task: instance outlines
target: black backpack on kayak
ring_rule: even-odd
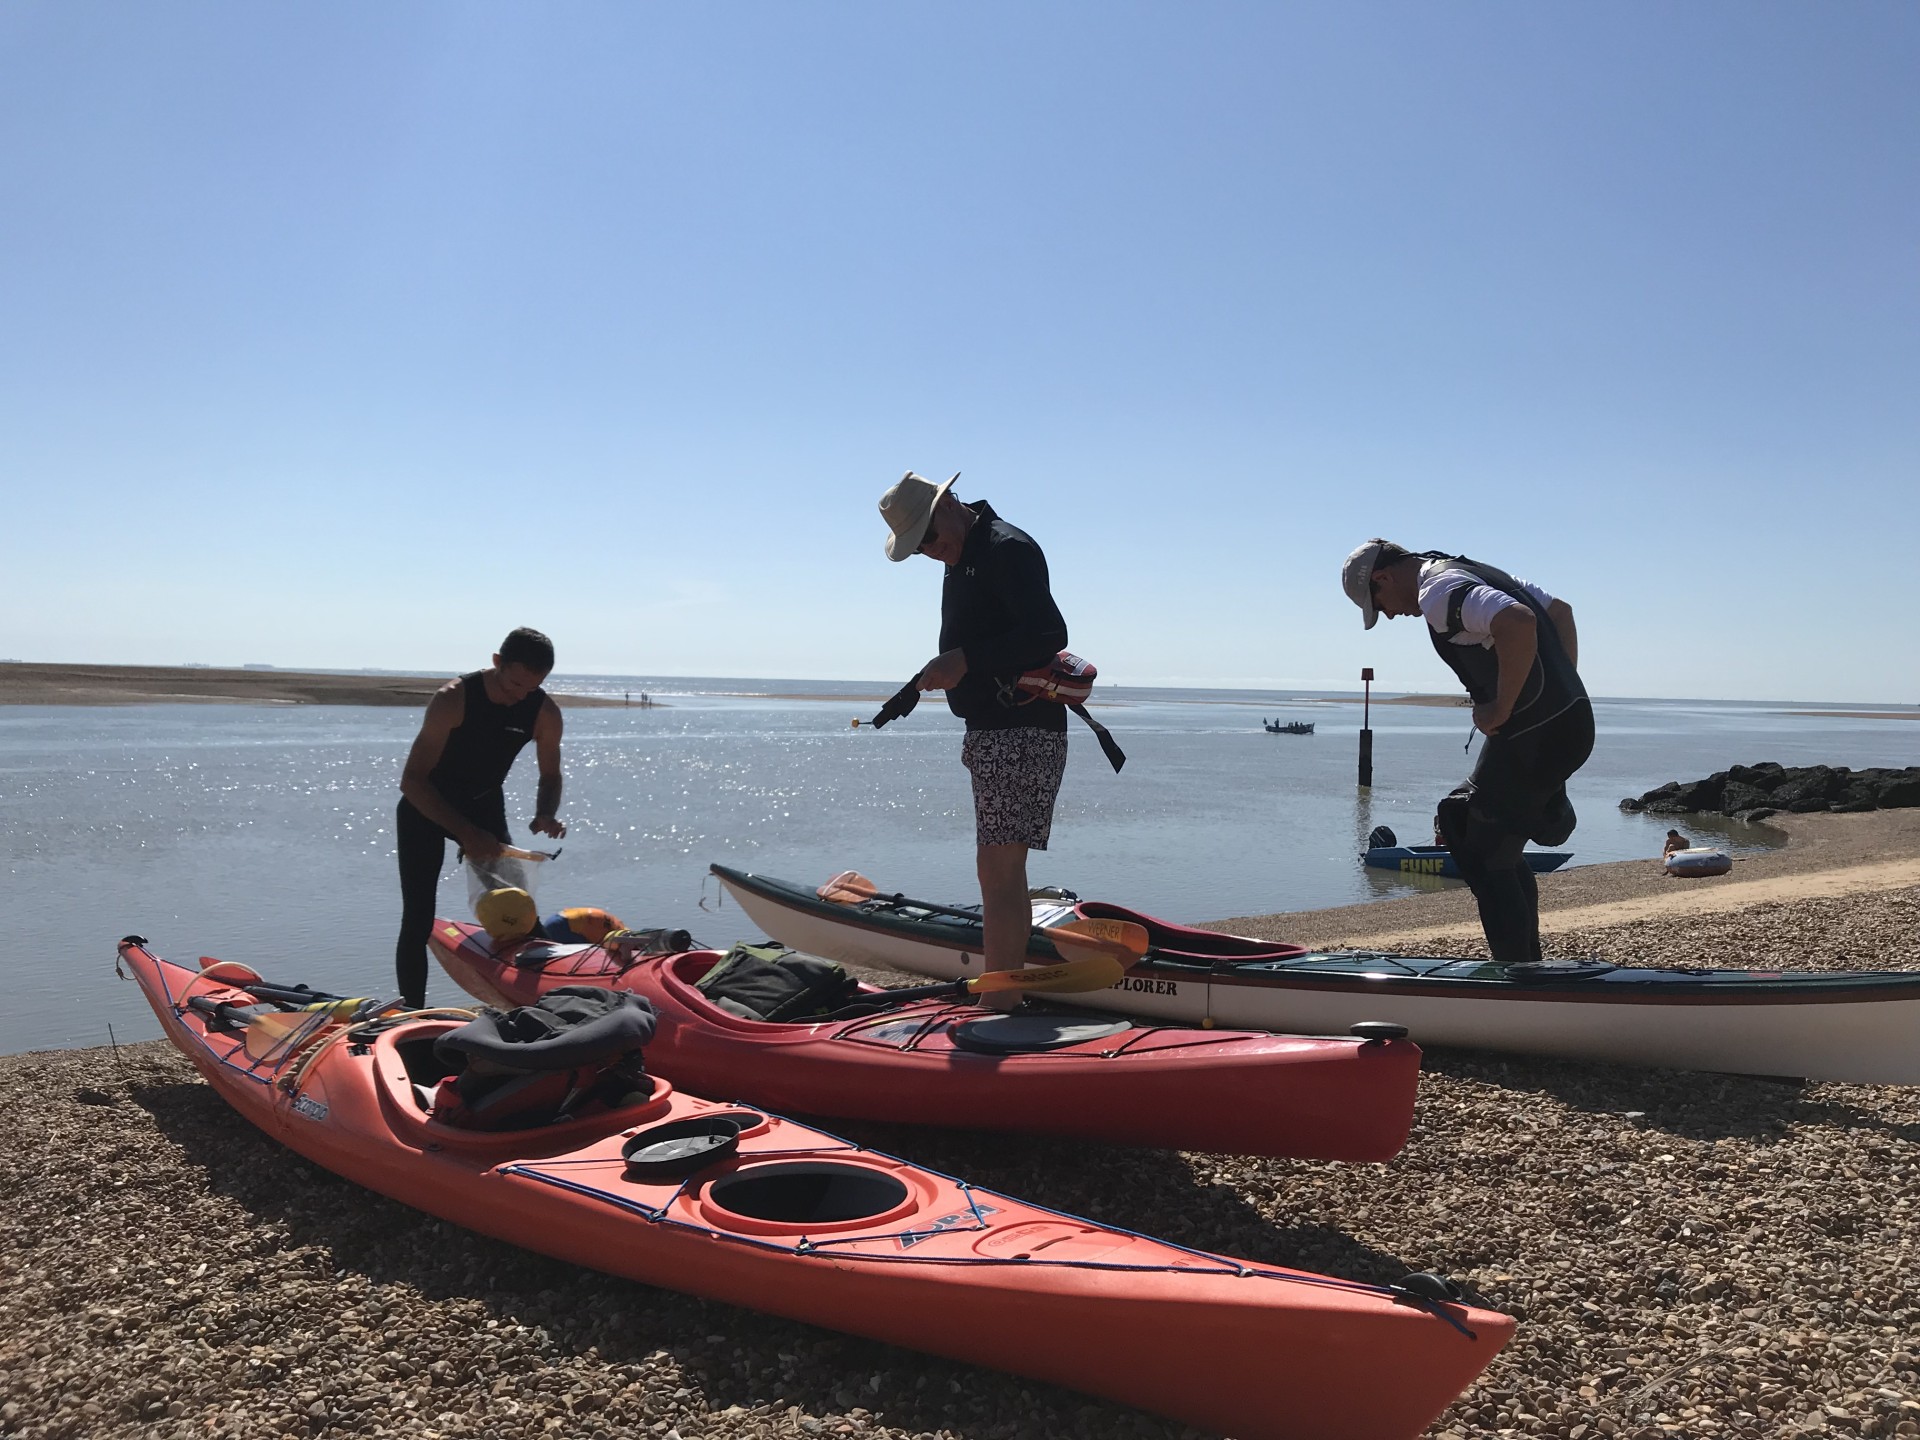
[[[637,1103],[652,1093],[652,1081],[643,1070],[643,1047],[654,1035],[656,1019],[651,1003],[641,996],[602,987],[573,985],[550,991],[533,1004],[504,1012],[487,1008],[473,1021],[438,1037],[433,1046],[436,1060],[458,1070],[438,1083],[431,1112],[437,1121],[462,1128],[489,1130],[527,1129]]]
[[[695,986],[721,1009],[742,1018],[784,1023],[822,1015],[837,1010],[858,993],[858,983],[836,962],[799,954],[769,941],[758,945],[736,944]]]

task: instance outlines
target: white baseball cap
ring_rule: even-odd
[[[1342,583],[1345,594],[1363,611],[1364,627],[1371,630],[1379,617],[1372,590],[1372,578],[1383,549],[1390,543],[1377,537],[1354,550],[1347,558],[1343,566]]]

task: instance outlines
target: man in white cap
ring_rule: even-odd
[[[982,891],[984,968],[990,972],[1023,967],[1032,923],[1026,865],[1028,849],[1046,849],[1067,753],[1066,706],[1015,690],[1018,675],[1047,664],[1067,645],[1068,629],[1051,594],[1046,558],[1033,538],[1000,518],[984,500],[963,504],[950,490],[956,475],[939,486],[909,471],[879,502],[890,531],[885,554],[896,562],[921,553],[945,565],[939,652],[916,677],[920,691],[945,690],[950,710],[967,724],[961,759],[971,774],[976,816],[977,868]],[[1017,991],[984,998],[1008,1007],[1018,1003]]]
[[[1577,672],[1578,640],[1572,609],[1565,601],[1490,565],[1440,551],[1414,552],[1377,537],[1351,552],[1342,569],[1343,591],[1362,610],[1366,629],[1381,616],[1424,616],[1436,653],[1453,669],[1472,698],[1474,725],[1486,738],[1472,775],[1439,803],[1435,821],[1475,898],[1492,960],[1506,966],[1540,961],[1537,883],[1522,854],[1527,841],[1558,845],[1571,835],[1576,820],[1564,784],[1589,756],[1594,742],[1593,709]]]

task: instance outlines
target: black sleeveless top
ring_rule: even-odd
[[[1500,728],[1500,734],[1510,738],[1538,726],[1587,698],[1587,693],[1548,613],[1510,574],[1491,565],[1441,551],[1418,552],[1421,559],[1447,561],[1447,569],[1462,572],[1465,578],[1449,597],[1448,626],[1444,632],[1428,626],[1429,637],[1440,658],[1452,668],[1476,704],[1490,703],[1497,695],[1499,666],[1495,652],[1482,646],[1453,644],[1453,637],[1463,633],[1462,604],[1473,583],[1485,585],[1526,605],[1536,616],[1536,658],[1508,722]]]
[[[449,733],[439,762],[428,776],[432,784],[454,809],[476,823],[485,824],[503,809],[502,785],[520,751],[533,737],[534,726],[548,698],[540,687],[511,707],[497,704],[489,699],[481,672],[461,676],[465,705],[464,720]]]

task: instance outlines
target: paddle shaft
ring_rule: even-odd
[[[1126,965],[1143,958],[1150,947],[1150,933],[1137,922],[1077,919],[1061,927],[1031,927],[1031,931],[1050,941],[1064,959],[1089,950],[1109,956],[1124,956]],[[838,903],[849,897],[860,901],[880,899],[893,904],[913,905],[983,923],[984,919],[970,911],[918,901],[902,895],[880,896],[873,881],[855,871],[846,871],[832,878],[815,892],[820,898]]]
[[[877,1003],[887,1007],[905,1004],[924,999],[949,998],[957,1000],[969,998],[974,992],[970,991],[965,978],[936,984],[887,990],[884,994],[865,997],[861,1003],[870,1004]]]
[[[976,994],[1010,991],[1041,994],[1080,993],[1109,986],[1125,974],[1125,966],[1113,957],[1101,956],[1032,969],[989,971],[977,977],[958,979],[926,986],[890,990],[865,998],[866,1003],[879,1002],[890,1005],[931,998],[964,999]]]
[[[874,893],[865,897],[891,904],[909,906],[968,920],[984,923],[982,915],[976,911],[924,901],[897,893],[889,895]],[[1102,946],[1104,942],[1095,937],[1079,934],[1061,927],[1031,926],[1031,932],[1046,938],[1051,942],[1080,946]],[[843,883],[838,887],[854,894],[860,893],[860,888]]]
[[[249,967],[237,962],[216,960],[206,956],[202,961],[202,974],[214,979],[223,979],[234,988],[244,990],[265,1000],[287,1003],[296,1007],[339,1001],[352,998],[313,990],[305,985],[288,985],[267,980]],[[216,971],[227,968],[246,971],[245,978],[223,976]]]
[[[188,1007],[212,1016],[217,1020],[227,1024],[244,1025],[260,1014],[295,1013],[275,1010],[270,1011],[229,1001],[216,1001],[206,996],[193,996],[188,999]]]
[[[971,910],[961,907],[949,906],[917,899],[898,893],[883,895],[876,892],[865,897],[890,904],[908,906],[977,922],[982,922],[982,916],[978,909]],[[847,889],[852,893],[857,893],[856,888],[843,884],[839,888]],[[1035,932],[1044,933],[1044,927],[1034,926]]]

